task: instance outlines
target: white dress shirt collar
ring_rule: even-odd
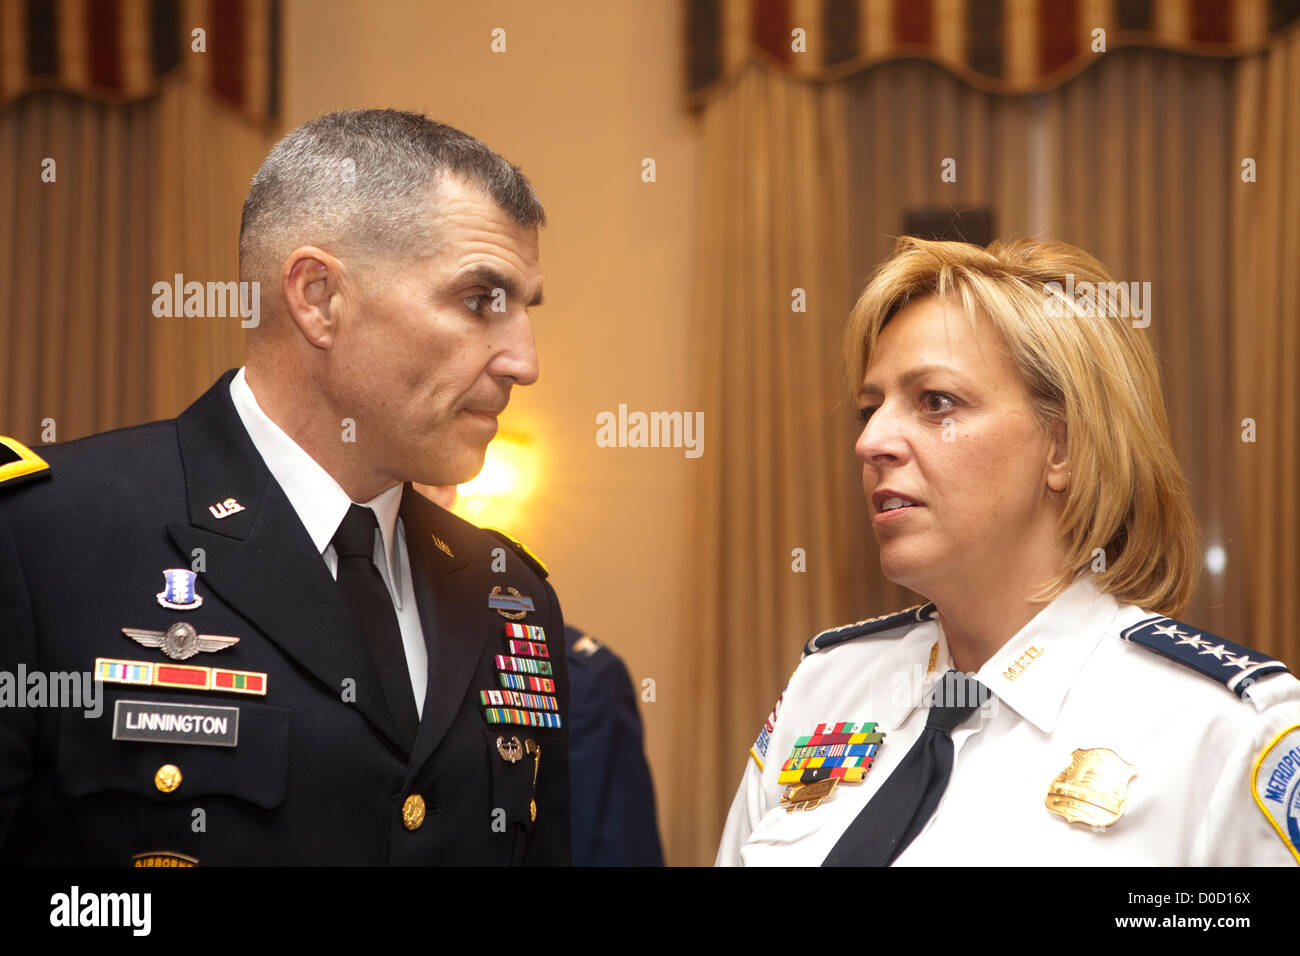
[[[1089,575],[1085,574],[1070,585],[1028,622],[980,667],[974,676],[1023,718],[1045,733],[1052,733],[1066,695],[1080,670],[1108,631],[1120,610],[1120,605],[1112,595],[1099,590]],[[941,674],[953,665],[942,626],[938,620],[937,672]]]
[[[274,478],[283,490],[319,552],[323,555],[352,503],[348,495],[326,470],[273,421],[262,410],[246,380],[245,369],[241,368],[231,382],[230,391],[235,408],[252,441]],[[400,581],[395,558],[397,518],[404,486],[396,485],[370,501],[361,503],[375,512],[381,534],[383,553],[395,601],[401,607]]]

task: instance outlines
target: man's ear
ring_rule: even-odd
[[[1047,464],[1047,484],[1051,491],[1060,493],[1068,490],[1070,479],[1069,462],[1066,423],[1058,422],[1053,429]]]
[[[282,264],[281,284],[287,311],[292,324],[309,343],[318,348],[328,348],[332,345],[339,323],[340,294],[346,275],[343,265],[339,260],[316,247],[304,246],[293,250]]]

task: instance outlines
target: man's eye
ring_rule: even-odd
[[[478,315],[482,314],[487,296],[480,294],[464,297],[462,300],[473,314]]]
[[[950,411],[955,405],[954,399],[944,393],[931,391],[925,393],[922,397],[923,406],[926,411],[936,413]],[[936,402],[941,403],[947,404],[936,404]]]

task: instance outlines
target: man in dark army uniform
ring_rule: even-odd
[[[565,634],[559,604],[540,563],[520,544],[470,526],[415,493],[408,483],[455,484],[476,473],[514,385],[530,385],[539,374],[528,311],[542,299],[537,232],[545,213],[521,172],[476,139],[417,115],[386,110],[328,114],[290,133],[266,158],[245,201],[240,238],[240,281],[260,283],[262,308],[247,336],[247,367],[228,373],[178,418],[33,450],[9,439],[0,446],[0,863],[171,866],[225,864],[567,864],[570,860]],[[94,700],[64,701],[59,693],[85,686]]]

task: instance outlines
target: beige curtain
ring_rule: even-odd
[[[1300,371],[1300,140],[1300,31],[1294,31],[1269,52],[1241,60],[1233,83],[1234,118],[1230,162],[1231,240],[1228,251],[1232,277],[1230,345],[1233,351],[1234,389],[1224,396],[1235,477],[1232,496],[1238,507],[1239,522],[1234,529],[1244,571],[1234,599],[1243,606],[1250,643],[1285,660],[1300,674],[1300,524],[1300,399],[1296,390]],[[1255,183],[1243,183],[1241,162],[1247,158],[1255,159],[1257,174]],[[1242,421],[1253,418],[1257,431],[1254,444],[1241,441]]]
[[[1062,238],[1097,254],[1121,280],[1151,282],[1151,336],[1162,361],[1175,447],[1191,483],[1207,546],[1223,547],[1226,569],[1204,574],[1186,618],[1207,630],[1300,663],[1300,639],[1284,623],[1295,619],[1298,527],[1294,477],[1300,464],[1298,404],[1289,384],[1300,365],[1300,191],[1293,174],[1300,136],[1300,57],[1294,36],[1283,47],[1240,61],[1202,59],[1151,50],[1119,50],[1056,91],[1022,98],[980,94],[931,63],[900,61],[882,65],[839,84],[813,85],[753,68],[703,111],[701,230],[698,308],[715,443],[701,500],[698,632],[686,635],[696,682],[679,711],[685,759],[667,793],[663,815],[671,862],[711,860],[751,740],[798,659],[801,642],[821,627],[896,610],[912,598],[881,579],[866,518],[837,351],[841,322],[871,268],[889,254],[908,208],[992,208],[996,234]],[[1259,441],[1242,445],[1240,420],[1250,415],[1259,422]],[[789,313],[791,288],[808,290],[808,314]],[[1259,183],[1240,183],[1242,156],[1258,160]],[[807,548],[807,572],[791,572],[791,548]],[[956,159],[957,182],[939,178],[945,158]]]
[[[154,282],[171,282],[176,272],[199,282],[237,280],[237,240],[240,206],[249,180],[269,145],[268,137],[218,106],[178,75],[152,100],[121,106],[107,106],[55,91],[27,95],[0,115],[0,214],[7,226],[0,239],[0,430],[35,446],[48,438],[50,420],[58,442],[178,413],[223,370],[242,363],[242,332],[238,319],[153,317]],[[55,182],[41,181],[44,159],[54,160]]]
[[[701,325],[699,373],[708,390],[704,405],[710,441],[698,527],[698,611],[680,671],[693,679],[676,709],[676,738],[689,757],[673,768],[674,777],[659,780],[667,855],[675,863],[711,863],[723,816],[742,770],[747,748],[798,658],[799,643],[811,628],[832,625],[862,593],[862,581],[879,574],[863,560],[844,559],[855,538],[844,529],[862,527],[864,502],[855,469],[833,465],[852,461],[853,425],[836,351],[838,328],[852,300],[854,279],[848,270],[848,156],[842,87],[802,85],[755,66],[741,75],[725,101],[707,109],[702,119],[701,222],[697,301]]]

